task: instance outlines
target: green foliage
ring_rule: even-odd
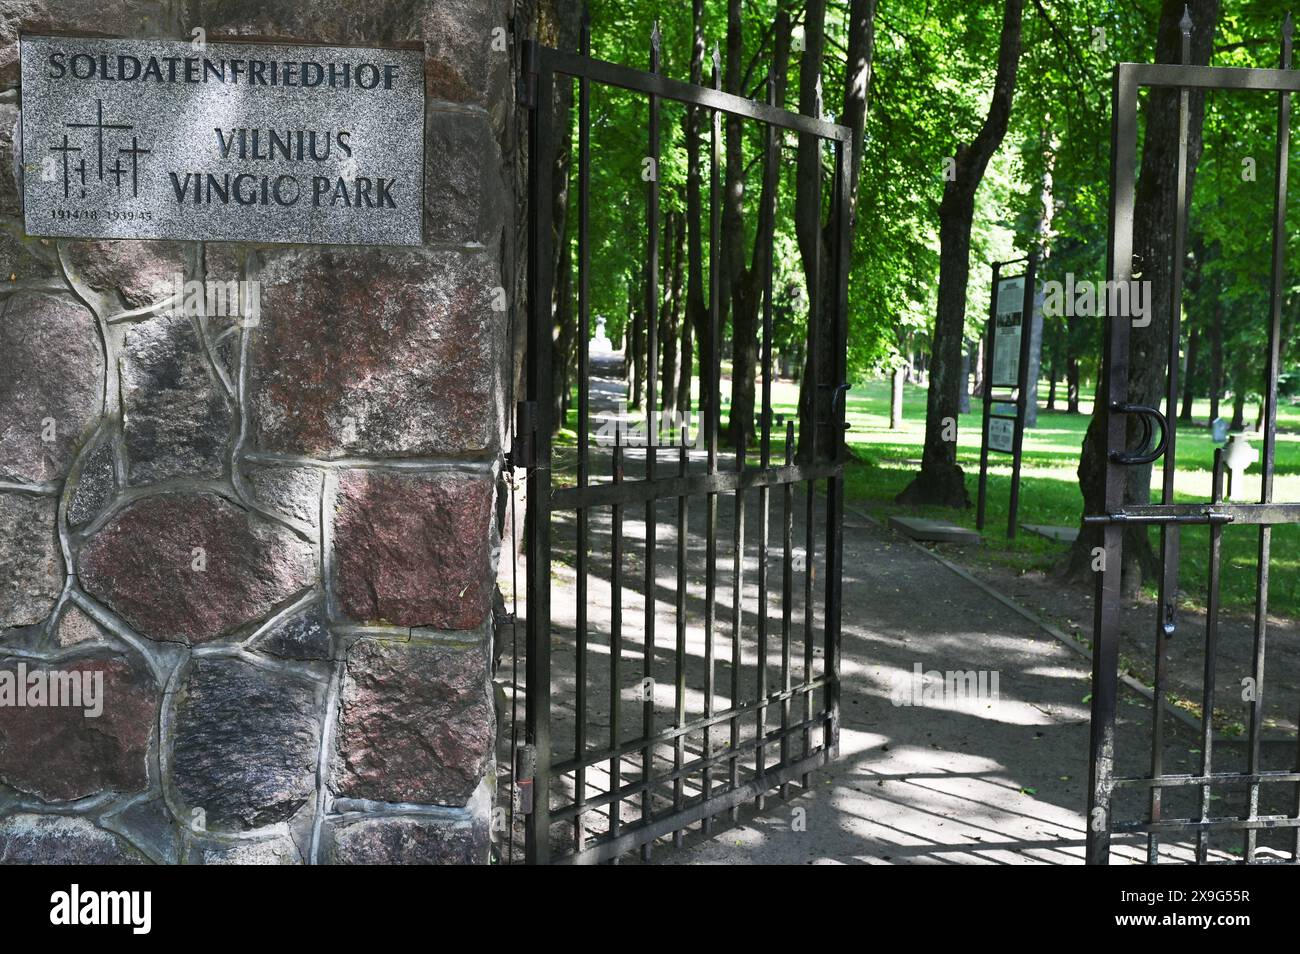
[[[875,45],[850,278],[849,370],[856,379],[891,363],[909,338],[924,346],[933,323],[938,279],[937,206],[942,195],[945,158],[976,134],[989,102],[1003,5],[962,0],[880,0],[875,23]],[[1152,60],[1159,0],[1028,0],[1024,15],[1023,48],[1010,130],[977,195],[967,299],[967,335],[979,335],[989,302],[989,263],[1021,256],[1035,243],[1043,248],[1040,280],[1104,279],[1108,223],[1111,73],[1115,62]],[[1276,100],[1260,94],[1214,94],[1207,102],[1203,152],[1191,209],[1191,265],[1185,304],[1187,327],[1207,328],[1215,301],[1223,309],[1225,352],[1245,368],[1242,380],[1228,384],[1257,394],[1261,388],[1268,305]],[[592,94],[592,314],[605,316],[615,341],[623,333],[630,301],[644,300],[647,110],[645,98],[596,85]],[[661,26],[663,71],[688,80],[692,45],[691,5],[640,0],[593,0],[593,55],[642,68],[649,62],[649,36],[656,19]],[[801,343],[802,267],[793,233],[795,139],[784,141],[775,275],[778,350],[796,356]],[[1225,1],[1216,35],[1215,65],[1275,66],[1282,0]],[[772,26],[783,6],[802,29],[803,7],[800,1],[750,0],[743,6],[745,94],[760,98],[771,56]],[[683,107],[664,103],[662,114],[661,208],[684,209],[687,171]],[[842,104],[847,3],[829,3],[823,77],[825,110],[833,114]],[[745,147],[747,229],[752,237],[761,172],[762,125],[747,123]],[[1100,345],[1099,323],[1088,320],[1067,331],[1063,320],[1058,331],[1089,376],[1095,373]],[[709,0],[704,4],[705,84],[710,82],[712,48],[725,40],[726,3]],[[1288,332],[1300,307],[1297,282],[1288,278],[1282,312]],[[709,115],[701,121],[705,215],[708,207]],[[796,110],[800,55],[792,53],[786,107]],[[1202,394],[1208,385],[1208,344],[1195,383]],[[1286,220],[1296,222],[1300,197],[1291,189]],[[1290,229],[1287,252],[1294,261],[1300,230]],[[1243,179],[1243,159],[1253,159],[1254,181]]]

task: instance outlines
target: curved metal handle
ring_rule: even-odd
[[[850,388],[849,383],[842,383],[835,387],[832,395],[831,404],[831,415],[833,421],[838,418],[841,411],[847,413],[846,401],[847,393]],[[848,431],[851,427],[846,421],[841,426],[843,430]]]
[[[819,385],[819,391],[830,391],[829,402],[829,419],[827,423],[833,426],[841,410],[847,411],[846,402],[847,391],[851,388],[849,383],[842,383],[838,385],[824,384]],[[846,422],[839,426],[845,431],[850,430],[850,425]]]
[[[1158,409],[1152,407],[1122,402],[1112,402],[1109,407],[1111,412],[1138,415],[1143,428],[1142,437],[1139,446],[1142,450],[1135,452],[1111,450],[1108,456],[1113,462],[1123,465],[1143,465],[1154,462],[1164,454],[1168,436],[1168,428],[1166,418]],[[1159,439],[1154,448],[1150,449],[1153,419],[1159,429]]]

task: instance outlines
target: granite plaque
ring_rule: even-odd
[[[29,235],[376,245],[419,245],[422,228],[424,124],[423,58],[420,51],[240,43],[134,40],[24,36],[21,41],[24,227]]]

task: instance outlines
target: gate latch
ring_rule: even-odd
[[[1108,456],[1115,463],[1123,465],[1143,465],[1154,462],[1164,454],[1168,435],[1167,421],[1160,411],[1152,407],[1122,402],[1110,402],[1109,409],[1112,413],[1131,414],[1139,416],[1143,429],[1138,451],[1129,451],[1111,450]],[[1154,447],[1151,446],[1153,433],[1152,423],[1153,419],[1159,428],[1159,438]]]
[[[836,385],[824,384],[819,386],[822,391],[830,391],[829,426],[833,427],[837,424],[841,411],[846,411],[846,397],[851,385],[847,383]],[[851,425],[846,422],[838,425],[844,431],[850,430]]]
[[[516,429],[513,444],[507,458],[507,464],[512,468],[530,469],[536,465],[536,449],[537,403],[533,401],[520,401],[517,405]]]
[[[536,760],[536,748],[530,744],[525,744],[516,750],[516,762],[514,770],[516,789],[518,793],[518,810],[526,815],[533,813],[534,801],[534,783]]]

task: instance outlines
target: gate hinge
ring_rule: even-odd
[[[521,66],[517,81],[517,100],[519,104],[530,109],[536,107],[536,96],[538,72],[537,67],[537,40],[528,39],[523,42],[522,49]]]
[[[532,813],[534,805],[534,783],[536,760],[536,750],[534,745],[526,744],[519,747],[516,752],[516,763],[514,769],[515,784],[518,794],[518,810],[526,815]]]
[[[519,401],[516,410],[516,428],[513,445],[506,456],[507,466],[513,469],[528,469],[536,466],[537,401]]]

